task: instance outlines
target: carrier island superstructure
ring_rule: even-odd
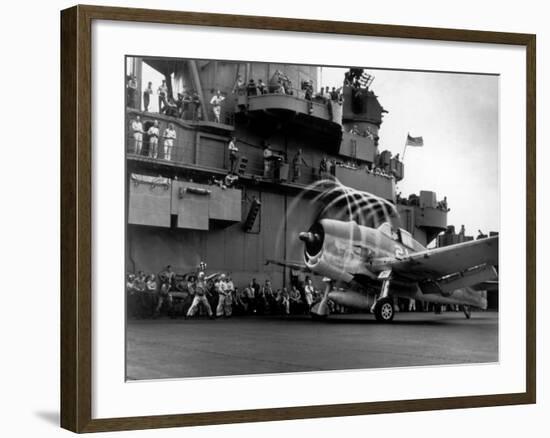
[[[126,118],[128,123],[126,149],[127,194],[126,271],[160,272],[168,263],[179,273],[194,271],[202,260],[211,272],[230,272],[236,285],[247,284],[252,277],[261,281],[269,277],[276,288],[286,285],[295,273],[291,267],[265,262],[269,260],[301,261],[304,247],[297,237],[300,232],[308,229],[317,213],[304,189],[320,178],[320,160],[336,164],[329,169],[332,175],[347,186],[373,194],[394,204],[400,213],[401,227],[407,230],[421,243],[427,245],[447,228],[447,208],[437,198],[437,194],[428,190],[402,198],[396,195],[396,184],[405,177],[404,164],[383,147],[378,134],[386,112],[368,82],[353,86],[342,78],[340,99],[334,101],[329,95],[319,96],[319,67],[311,66],[248,62],[131,57],[127,59],[127,77],[137,91],[127,95]],[[148,153],[149,136],[144,133],[142,151],[136,153],[131,123],[139,116],[145,132],[157,120],[161,134],[170,123],[177,134],[168,160],[163,154],[162,140],[157,157]],[[164,114],[144,110],[143,91],[146,85],[143,73],[145,68],[157,72],[166,82],[167,101],[170,106],[178,105],[178,109]],[[228,145],[233,137],[238,148],[235,172],[239,181],[231,187],[224,187],[223,181],[230,169]],[[210,101],[218,89],[224,98],[218,123]],[[299,178],[294,178],[292,161],[300,148],[302,160]],[[265,167],[264,150],[267,144],[278,166]],[[257,87],[260,78],[265,86],[264,92],[248,92],[247,87],[253,80]],[[153,83],[151,101],[157,101],[159,83]],[[183,95],[187,100],[183,106],[176,103]],[[308,88],[315,94],[307,96]]]

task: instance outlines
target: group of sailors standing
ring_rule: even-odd
[[[158,120],[154,120],[145,132],[143,124],[139,115],[137,115],[131,122],[131,126],[133,145],[133,153],[137,155],[143,155],[144,134],[148,136],[148,150],[147,155],[151,158],[159,159],[159,138],[162,138],[162,146],[163,158],[166,160],[171,160],[175,142],[177,138],[176,131],[172,123],[168,123],[167,127],[164,129],[161,136]]]
[[[200,312],[211,318],[220,317],[229,317],[234,314],[243,315],[254,315],[308,313],[312,305],[321,298],[321,293],[314,286],[309,276],[302,283],[294,282],[289,288],[285,287],[275,290],[268,278],[261,286],[254,277],[245,287],[236,288],[230,275],[223,273],[205,274],[206,265],[202,263],[196,274],[191,274],[181,277],[176,275],[170,266],[157,275],[151,274],[147,276],[142,272],[128,275],[126,286],[131,314],[138,317],[158,316],[164,312],[173,317],[180,315],[189,318]]]

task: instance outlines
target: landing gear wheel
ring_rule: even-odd
[[[310,315],[313,320],[318,321],[322,321],[326,320],[330,312],[326,300],[315,303],[311,306],[310,311]]]
[[[382,322],[392,322],[394,315],[394,309],[392,299],[385,298],[378,301],[375,306],[374,313],[377,321]]]
[[[469,319],[471,318],[471,310],[470,306],[464,305],[462,306],[462,310],[466,318]]]

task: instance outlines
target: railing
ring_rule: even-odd
[[[352,166],[341,165],[334,168],[334,174],[338,180],[346,186],[354,188],[358,190],[372,193],[385,199],[394,200],[395,178],[379,169],[372,171],[365,167],[360,168]]]
[[[277,166],[273,161],[266,170],[261,149],[250,147],[246,149],[241,145],[239,155],[249,158],[245,172],[242,176],[268,182],[307,185],[331,175],[339,178],[341,182],[357,189],[371,192],[388,199],[393,199],[394,178],[379,171],[373,172],[366,169],[342,165],[331,166],[331,172],[321,176],[316,163],[310,163],[306,166],[302,164],[299,169],[299,177],[295,178],[293,164],[282,160]],[[222,143],[218,144],[206,143],[199,146],[200,150],[195,145],[175,139],[171,145],[165,145],[164,139],[160,138],[155,149],[148,140],[143,140],[140,147],[131,133],[127,139],[127,157],[131,159],[141,159],[158,163],[180,165],[210,171],[220,178],[231,171],[231,164],[226,145]],[[237,172],[238,159],[233,170]]]
[[[268,101],[274,108],[278,108],[296,111],[333,122],[341,125],[342,121],[342,101],[330,99],[330,95],[324,94],[314,93],[310,99],[306,99],[306,91],[300,89],[292,88],[292,94],[274,91],[270,89],[268,92],[262,93],[250,94],[245,91],[239,91],[237,94],[237,105],[241,108],[246,107],[250,110],[262,110]]]
[[[131,132],[127,137],[126,148],[127,158],[153,160],[158,163],[187,165],[207,170],[211,169],[217,173],[229,173],[232,169],[226,144],[200,144],[199,149],[193,144],[186,143],[177,139],[167,144],[161,136],[156,144],[151,142],[146,135],[142,135],[142,141],[136,139]],[[243,176],[255,178],[265,181],[281,182],[273,171],[274,162],[267,173],[263,160],[263,151],[258,148],[248,148],[249,153],[239,153],[238,157],[242,156],[249,157],[253,149],[257,156],[255,160],[249,159]],[[320,179],[317,167],[301,165],[299,177],[294,180],[294,170],[291,163],[283,162],[281,168],[282,182],[289,182],[306,185]],[[233,171],[237,172],[238,158]]]
[[[205,109],[200,105],[189,104],[179,109],[177,108],[170,108],[169,111],[153,112],[147,112],[143,110],[131,107],[128,107],[129,110],[141,115],[148,119],[154,119],[157,115],[164,120],[165,119],[176,121],[180,120],[187,122],[210,122],[215,123],[215,115],[211,105],[207,103],[208,121],[204,116]],[[228,106],[227,108],[222,105],[220,113],[220,124],[234,126],[234,108]]]
[[[137,138],[132,134],[130,134],[127,139],[126,148],[127,155],[135,157],[149,158],[159,160],[170,161],[184,163],[193,163],[192,154],[194,146],[181,144],[177,140],[172,140],[172,145],[166,144],[163,138],[159,138],[157,142],[151,142],[149,138],[145,135],[142,135],[142,139]]]
[[[245,86],[236,90],[235,93],[238,96],[247,96],[276,95],[283,95],[292,96],[303,99],[306,99],[306,90],[294,87],[286,87],[285,92],[279,91],[278,87],[270,85],[266,85],[265,89],[266,91],[262,92],[256,87],[256,93],[250,93]],[[330,95],[326,93],[322,94],[313,91],[312,96],[313,100],[322,100],[326,103],[330,99]],[[335,99],[333,102],[337,102]]]

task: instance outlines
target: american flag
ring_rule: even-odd
[[[423,146],[423,137],[413,137],[408,134],[407,135],[406,146],[421,147]]]

